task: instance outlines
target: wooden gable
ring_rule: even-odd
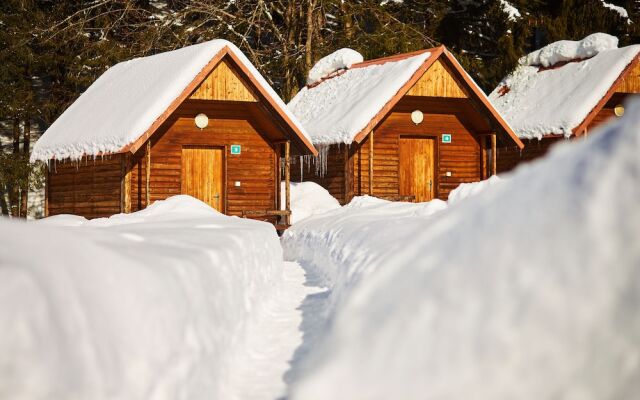
[[[247,102],[256,102],[258,101],[250,87],[240,75],[234,66],[224,57],[214,69],[194,91],[189,99],[201,100],[238,101]]]
[[[410,96],[446,97],[451,98],[466,98],[468,97],[458,83],[451,74],[449,70],[440,60],[436,60],[431,66],[411,88],[406,94]]]
[[[636,63],[635,67],[631,69],[617,87],[615,92],[622,93],[640,93],[640,63]]]

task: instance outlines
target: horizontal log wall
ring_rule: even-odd
[[[226,214],[240,216],[243,211],[259,211],[276,209],[276,146],[269,143],[257,130],[254,115],[249,111],[250,103],[238,102],[206,102],[189,100],[182,104],[153,137],[151,149],[150,202],[160,200],[181,193],[181,158],[182,146],[188,145],[224,147],[226,162]],[[145,204],[145,163],[143,147],[134,157],[134,163],[132,173],[132,207],[134,211]],[[194,125],[194,116],[202,112],[209,116],[209,126],[201,131]],[[230,145],[241,145],[241,155],[230,155]],[[236,181],[241,183],[239,187],[235,185]]]
[[[436,197],[444,200],[448,198],[449,193],[461,183],[474,182],[480,180],[480,150],[479,141],[459,119],[456,115],[448,114],[424,114],[424,121],[417,126],[412,122],[408,113],[394,112],[375,130],[373,174],[373,195],[381,197],[394,197],[399,196],[399,139],[401,135],[431,137],[435,138],[437,163],[436,180]],[[365,140],[354,155],[354,191],[356,195],[369,193],[368,183],[369,179],[368,164],[368,145]],[[442,137],[444,133],[452,135],[452,142],[447,144],[442,143]],[[446,176],[447,170],[452,176]]]
[[[594,131],[593,130],[611,120],[616,117],[613,108],[602,108],[598,113],[593,119],[587,129],[587,135]]]
[[[71,214],[79,215],[88,218],[107,217],[120,212],[121,200],[121,156],[116,155],[103,158],[85,159],[75,162],[52,162],[48,178],[47,199],[48,215]]]
[[[522,141],[525,146],[522,150],[515,146],[506,148],[498,148],[497,153],[497,168],[498,174],[507,172],[513,169],[518,165],[522,163],[532,161],[545,155],[553,145],[566,139],[561,138],[549,137],[540,140],[536,139],[522,139]]]

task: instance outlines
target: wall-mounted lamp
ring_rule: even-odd
[[[621,117],[624,115],[625,109],[623,105],[620,104],[616,106],[615,105],[614,112],[617,117]]]
[[[417,125],[421,123],[422,123],[424,116],[423,117],[423,112],[419,110],[414,110],[411,114],[411,119],[413,123]]]
[[[199,113],[195,118],[195,124],[199,129],[203,129],[207,127],[209,122],[208,116],[207,115],[203,113]]]

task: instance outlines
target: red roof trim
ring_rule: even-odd
[[[596,116],[616,92],[617,88],[620,84],[627,76],[640,62],[640,53],[638,53],[630,63],[625,68],[611,86],[607,92],[579,125],[572,130],[572,134],[578,137],[584,134],[587,128]]]

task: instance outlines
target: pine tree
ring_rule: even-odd
[[[29,163],[29,157],[31,138],[31,122],[37,112],[39,78],[38,73],[39,60],[35,51],[33,36],[37,25],[42,19],[42,14],[39,10],[35,1],[24,1],[8,0],[0,5],[0,19],[5,28],[0,31],[0,62],[3,67],[0,71],[0,108],[2,112],[0,120],[10,127],[9,131],[11,146],[0,149],[0,206],[2,213],[26,218],[28,194],[31,176],[37,172],[37,167]],[[31,18],[23,18],[27,14]]]

